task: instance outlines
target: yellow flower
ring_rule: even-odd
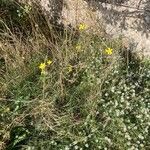
[[[53,62],[50,60],[48,60],[47,63],[49,65]]]
[[[41,63],[39,66],[39,69],[43,70],[42,71],[46,68],[46,64],[45,63]]]
[[[82,30],[86,30],[87,29],[87,25],[82,23],[79,25],[79,30],[81,31]]]
[[[105,49],[105,53],[108,55],[112,55],[113,51],[114,50],[110,48],[106,48],[108,49]]]

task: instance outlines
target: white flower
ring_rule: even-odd
[[[111,90],[114,94],[115,91],[115,87],[112,87]]]
[[[126,102],[126,105],[127,107],[131,105],[130,104],[127,100]]]
[[[119,94],[121,94],[121,91],[116,92]]]
[[[148,127],[146,127],[145,130],[146,133],[148,133]]]
[[[123,115],[124,115],[124,110],[121,110],[120,114]]]
[[[88,123],[86,122],[84,124],[86,127]]]
[[[69,150],[69,147],[67,146],[66,145],[65,150]]]
[[[142,115],[137,115],[136,117],[140,119],[142,118]]]
[[[114,72],[114,73],[118,74],[119,73],[116,69]]]
[[[76,145],[74,148],[77,150],[79,147]]]
[[[124,126],[123,131],[126,132],[127,130],[126,126]]]
[[[116,116],[119,116],[120,114],[120,112],[117,108],[116,112]]]
[[[96,114],[97,116],[99,113],[99,111],[97,111]]]
[[[125,139],[126,138],[129,140],[131,140],[131,138],[129,134],[127,132],[125,135]]]
[[[135,93],[132,93],[132,97],[135,97],[136,96]]]
[[[131,144],[131,142],[128,141],[127,144],[129,147]]]
[[[75,141],[74,140],[73,145],[75,145],[79,142]]]
[[[88,138],[91,138],[93,136],[90,134],[89,133]]]
[[[128,125],[128,129],[131,129],[130,125],[129,127]]]
[[[88,139],[88,137],[85,137],[84,140],[86,143]]]
[[[140,144],[140,147],[144,147],[144,145],[142,144]]]
[[[108,93],[105,93],[106,98],[108,95]]]
[[[135,150],[135,147],[133,146],[129,149],[131,150]]]
[[[109,143],[111,143],[111,139],[107,137],[105,137],[105,140]]]
[[[139,139],[142,139],[143,141],[144,137],[140,134],[138,135]]]
[[[121,96],[121,102],[124,102],[124,98],[125,97]]]
[[[116,100],[115,102],[115,107],[119,106],[118,105],[118,102]]]
[[[121,135],[121,131],[117,131],[119,132],[117,133]]]
[[[86,145],[84,146],[88,148],[90,146],[88,144],[84,144]]]

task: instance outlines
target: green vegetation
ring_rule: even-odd
[[[126,50],[122,44],[122,39],[112,39],[104,36],[92,34],[92,29],[83,24],[75,28],[67,27],[49,22],[45,16],[41,14],[40,7],[34,6],[34,7],[23,4],[19,4],[12,1],[8,3],[4,0],[0,1],[0,10],[8,10],[2,16],[0,22],[0,103],[0,149],[13,150],[21,149],[22,150],[104,150],[149,150],[150,115],[149,111],[150,105],[149,101],[150,97],[150,61],[144,59],[140,60],[131,53]]]

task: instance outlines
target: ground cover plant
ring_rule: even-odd
[[[113,39],[107,35],[94,34],[92,29],[82,22],[75,27],[65,27],[61,24],[54,24],[48,20],[46,15],[38,16],[42,13],[40,7],[18,3],[11,1],[16,8],[9,11],[2,15],[0,23],[0,112],[0,149],[15,150],[19,149],[26,150],[104,150],[149,150],[150,115],[149,111],[150,105],[149,101],[150,97],[150,61],[147,59],[140,60],[125,47],[122,43],[122,38]],[[10,9],[9,4],[4,1],[0,1],[1,8]],[[11,15],[12,10],[17,17],[12,17],[12,23],[6,18]]]

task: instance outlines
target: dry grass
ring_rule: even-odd
[[[0,123],[0,149],[64,149],[62,150],[71,149],[101,149],[105,148],[112,149],[127,149],[133,146],[140,146],[135,141],[140,141],[144,148],[148,148],[148,129],[149,115],[144,116],[145,111],[148,114],[148,106],[145,104],[148,102],[149,90],[149,70],[148,65],[144,62],[140,62],[137,68],[131,60],[127,65],[126,60],[122,55],[122,43],[121,39],[112,39],[100,34],[93,33],[92,27],[81,31],[76,28],[71,27],[65,28],[59,25],[54,25],[48,21],[46,16],[42,16],[41,20],[38,19],[39,9],[33,12],[35,6],[29,14],[25,15],[30,22],[30,34],[25,34],[19,30],[19,33],[13,30],[14,28],[3,22],[4,29],[0,31],[0,102],[0,112],[1,116]],[[41,74],[39,67],[40,63],[46,63],[45,74]],[[106,54],[105,49],[109,47],[113,49],[112,55]],[[53,63],[48,65],[46,61],[50,59]],[[135,84],[139,84],[140,88],[136,90]],[[139,120],[138,115],[143,117]],[[26,25],[22,24],[24,30]],[[42,24],[38,21],[44,21]],[[101,25],[99,31],[101,34]],[[139,107],[135,109],[138,103]],[[132,142],[129,138],[128,137],[132,138]],[[141,137],[144,138],[141,142]],[[139,69],[141,65],[142,69]]]

